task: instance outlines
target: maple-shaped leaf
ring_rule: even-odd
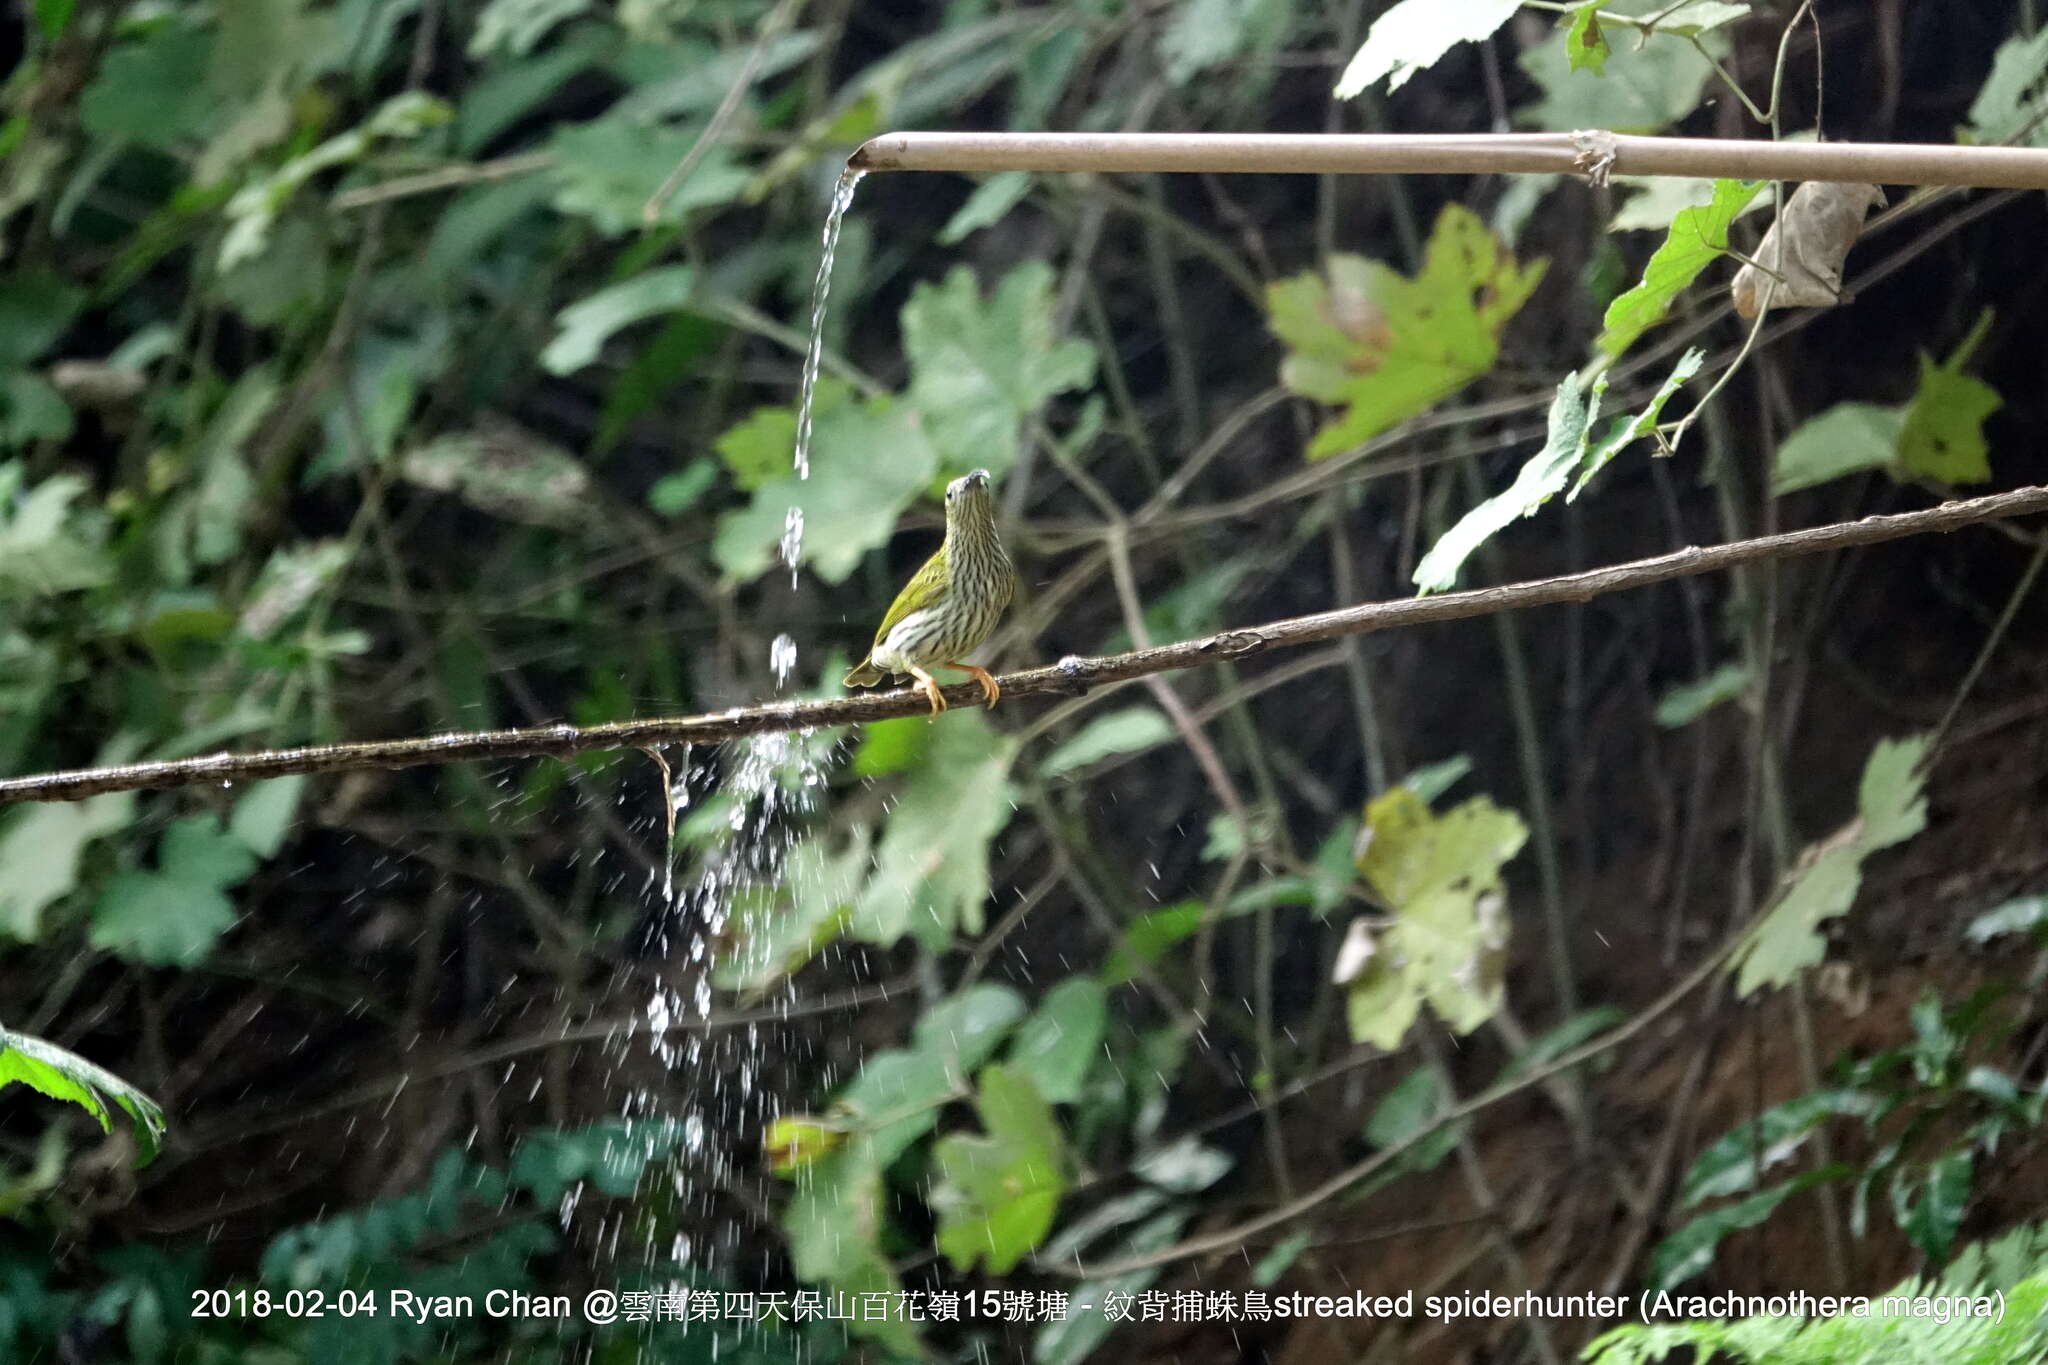
[[[1421,270],[1411,278],[1378,261],[1344,253],[1330,257],[1325,274],[1306,274],[1271,284],[1266,294],[1272,329],[1290,348],[1280,374],[1290,390],[1345,410],[1314,436],[1307,455],[1318,459],[1355,445],[1434,405],[1494,367],[1502,329],[1528,299],[1548,267],[1544,259],[1520,264],[1478,216],[1459,204],[1446,205],[1430,236]]]

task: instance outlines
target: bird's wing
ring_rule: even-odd
[[[943,544],[911,578],[890,607],[875,635],[874,645],[879,646],[894,627],[913,612],[930,605],[942,594],[946,582],[947,558]]]

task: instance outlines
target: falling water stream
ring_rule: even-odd
[[[615,1032],[608,1051],[623,1064],[637,1039],[644,1040],[647,1058],[670,1077],[665,1084],[637,1087],[627,1096],[625,1115],[680,1126],[680,1151],[671,1171],[672,1191],[693,1227],[712,1227],[712,1244],[692,1243],[681,1233],[665,1252],[674,1262],[714,1268],[720,1238],[737,1246],[740,1231],[712,1225],[712,1191],[730,1184],[735,1170],[715,1136],[753,1130],[765,1119],[760,1024],[716,1028],[713,979],[723,957],[747,953],[740,908],[782,891],[792,846],[825,787],[828,752],[808,730],[760,735],[727,744],[708,754],[688,748],[658,759],[666,790],[658,832],[663,839],[654,957],[668,966],[633,1026]],[[816,388],[822,363],[830,282],[842,226],[863,172],[847,170],[834,187],[823,232],[802,368],[793,459],[798,479],[808,479]],[[676,825],[687,815],[707,819],[703,806],[715,799],[724,804],[725,827],[694,839],[695,875],[678,878]],[[799,644],[785,631],[770,644],[768,663],[778,693],[786,692],[796,671]],[[805,525],[801,507],[789,508],[780,550],[795,587]]]
[[[849,168],[841,173],[833,192],[821,236],[821,257],[813,286],[808,338],[801,372],[793,462],[798,479],[807,480],[810,475],[810,454],[816,392],[825,342],[825,326],[832,274],[844,219],[865,172]],[[801,506],[788,508],[780,550],[794,586],[804,535],[804,515]]]

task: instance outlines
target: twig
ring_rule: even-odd
[[[662,206],[681,186],[721,137],[754,79],[767,52],[793,20],[802,0],[782,0],[762,23],[740,69],[697,139],[643,206],[642,217],[644,225],[651,226],[659,222]]]
[[[1959,529],[1976,523],[2048,511],[2048,487],[2032,486],[1907,513],[1879,516],[1672,553],[1574,574],[1450,594],[1365,604],[1259,624],[1176,643],[1104,657],[1068,656],[1052,666],[1015,673],[999,681],[1009,696],[1078,695],[1103,684],[1359,634],[1568,602],[1744,565]],[[251,781],[295,774],[403,768],[449,762],[548,756],[683,743],[716,743],[743,736],[868,722],[923,713],[928,706],[921,693],[908,689],[811,701],[786,701],[683,717],[637,719],[592,726],[556,725],[155,761],[0,779],[0,806],[37,800],[77,800],[108,792]],[[942,690],[948,703],[969,706],[982,698],[978,684],[962,682]]]
[[[346,212],[399,199],[525,175],[551,167],[556,159],[552,153],[521,153],[483,162],[447,166],[337,193],[329,203],[330,212]]]

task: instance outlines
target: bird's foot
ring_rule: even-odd
[[[949,661],[947,666],[971,674],[982,690],[986,699],[986,705],[992,709],[1000,698],[1001,688],[995,677],[987,670],[974,665]]]
[[[921,669],[913,667],[910,671],[916,680],[916,687],[926,698],[930,705],[930,715],[934,720],[939,713],[947,709],[947,704],[941,692],[937,680],[929,673]]]

